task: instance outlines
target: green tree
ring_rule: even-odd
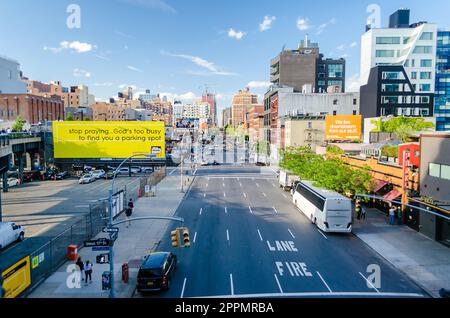
[[[373,187],[373,179],[369,172],[369,168],[365,167],[361,169],[351,169],[341,158],[335,158],[327,159],[323,156],[315,154],[307,147],[302,147],[298,148],[290,148],[283,152],[282,156],[281,167],[290,171],[304,180],[314,181],[316,186],[324,188],[338,192],[348,196],[353,196],[358,193],[369,193]]]
[[[68,115],[66,117],[66,121],[74,121],[74,117],[72,113],[68,113]]]
[[[433,123],[425,121],[425,118],[398,116],[400,117],[393,117],[388,119],[382,118],[372,120],[372,124],[376,125],[372,132],[384,132],[393,133],[397,134],[398,139],[403,142],[408,142],[413,132],[419,132],[433,129],[435,126]]]
[[[15,121],[15,122],[12,127],[12,131],[15,132],[22,132],[26,123],[26,121],[19,116],[18,116]]]
[[[398,146],[389,146],[387,145],[381,148],[381,152],[382,156],[393,157],[398,157]]]

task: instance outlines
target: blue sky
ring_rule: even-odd
[[[313,42],[318,42],[322,52],[328,57],[344,56],[347,60],[347,78],[348,86],[356,87],[359,70],[360,40],[368,15],[365,10],[369,4],[376,3],[380,6],[383,27],[388,23],[388,16],[399,7],[411,8],[411,22],[422,20],[437,23],[440,28],[449,28],[450,1],[446,0],[412,1],[383,0],[379,1],[348,0],[344,1],[318,0],[312,1],[218,0],[40,0],[0,0],[0,33],[2,42],[0,54],[19,60],[24,76],[41,81],[61,80],[64,86],[86,84],[97,98],[105,99],[116,95],[124,85],[134,85],[139,92],[147,88],[153,92],[166,93],[169,97],[180,96],[186,100],[201,95],[206,85],[217,94],[220,109],[229,106],[231,98],[234,93],[250,84],[252,91],[262,96],[265,90],[265,84],[269,79],[269,61],[278,54],[284,45],[288,48],[295,48],[307,32]],[[69,29],[66,24],[69,14],[65,10],[73,2],[81,7],[81,29]]]

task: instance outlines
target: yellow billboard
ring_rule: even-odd
[[[326,116],[325,140],[333,140],[342,141],[346,140],[351,141],[357,141],[361,140],[362,115],[353,115],[351,116]]]
[[[30,257],[28,256],[19,261],[15,264],[1,273],[4,279],[3,289],[4,287],[5,293],[4,298],[15,298],[18,296],[31,285],[30,261]]]
[[[124,159],[137,154],[151,154],[160,159],[165,159],[165,122],[69,122],[53,122],[54,158],[59,159]]]

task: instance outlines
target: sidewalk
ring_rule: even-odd
[[[123,224],[119,225],[119,236],[114,245],[114,255],[115,290],[117,298],[130,298],[135,288],[137,273],[144,255],[155,250],[169,227],[170,221],[158,220],[144,220],[135,222],[128,228]],[[88,259],[93,265],[92,284],[86,285],[81,281],[81,288],[69,288],[66,281],[71,278],[71,273],[66,272],[67,267],[75,262],[67,262],[28,296],[30,298],[105,298],[109,297],[109,291],[103,291],[101,283],[102,273],[109,270],[109,264],[104,265],[96,264],[96,255],[108,252],[92,252],[92,248],[82,248],[79,253],[84,263]],[[167,176],[157,185],[156,197],[136,199],[133,217],[160,216],[173,217],[184,196],[181,192],[180,176]],[[128,284],[122,283],[121,264],[129,262],[130,272],[130,279]],[[106,237],[105,233],[101,233],[95,238]]]
[[[369,246],[398,269],[403,272],[408,276],[427,292],[434,297],[439,297],[439,289],[443,288],[450,289],[450,249],[428,238],[405,225],[396,225],[392,226],[388,224],[388,217],[377,209],[368,209],[366,220],[355,220],[354,233]]]

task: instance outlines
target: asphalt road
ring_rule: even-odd
[[[171,251],[178,255],[178,268],[169,291],[158,294],[148,294],[143,297],[167,297],[171,298],[190,297],[356,297],[426,297],[426,293],[353,235],[324,234],[308,221],[292,204],[290,194],[281,190],[278,186],[276,176],[271,169],[241,166],[201,167],[196,173],[196,180],[177,211],[177,216],[183,217],[191,235],[191,249],[175,249],[171,247],[170,230],[165,234],[158,251]],[[379,268],[381,286],[371,285],[368,269],[371,265]]]

